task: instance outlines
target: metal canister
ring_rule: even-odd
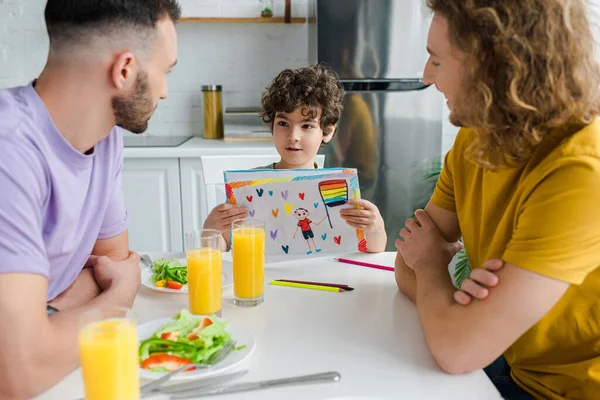
[[[204,130],[203,137],[206,139],[223,139],[224,135],[223,113],[222,108],[222,85],[207,85],[202,86],[204,106]]]

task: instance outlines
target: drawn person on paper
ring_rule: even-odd
[[[306,241],[308,246],[308,250],[307,255],[312,254],[312,251],[309,239],[311,240],[316,253],[322,250],[317,248],[314,238],[314,234],[311,228],[311,224],[318,226],[326,217],[317,223],[313,223],[308,217],[310,215],[308,211],[304,208],[299,208],[294,211],[294,215],[298,220],[297,228],[293,236],[294,240],[299,229],[301,229],[303,236]]]

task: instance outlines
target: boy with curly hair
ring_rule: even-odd
[[[320,147],[329,143],[335,133],[343,108],[344,90],[335,72],[324,65],[314,65],[303,68],[284,70],[274,79],[262,98],[262,118],[264,122],[270,124],[276,149],[281,157],[281,161],[259,168],[262,169],[293,169],[318,168],[315,159]],[[349,200],[348,204],[357,207],[340,210],[341,216],[352,228],[365,230],[368,252],[380,252],[385,250],[387,239],[383,220],[377,207],[368,200]],[[248,212],[247,208],[225,203],[214,207],[204,223],[204,229],[217,229],[221,231],[226,242],[226,247],[229,248],[229,230],[233,220],[246,217]]]

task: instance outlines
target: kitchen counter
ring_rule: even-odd
[[[273,142],[269,140],[251,141],[244,140],[236,141],[210,140],[198,137],[193,137],[184,143],[176,147],[124,147],[124,158],[195,158],[206,155],[236,155],[263,154],[267,155],[272,154],[277,154]]]

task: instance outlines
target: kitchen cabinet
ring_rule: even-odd
[[[122,173],[122,181],[125,203],[128,211],[129,225],[129,241],[131,249],[140,252],[156,251],[169,252],[183,250],[182,216],[181,207],[179,165],[179,159],[175,158],[155,159],[129,159],[125,158]]]

